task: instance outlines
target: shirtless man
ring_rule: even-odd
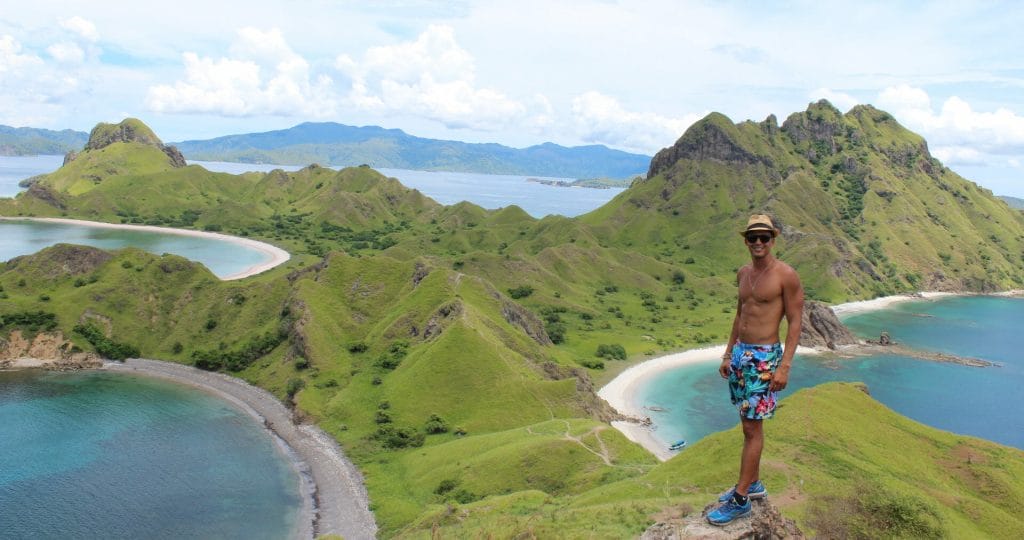
[[[767,490],[759,479],[759,467],[764,438],[762,420],[773,416],[778,392],[786,387],[793,358],[799,339],[804,298],[799,276],[789,265],[776,259],[770,252],[779,233],[769,216],[758,214],[750,217],[746,228],[741,232],[752,260],[751,264],[743,266],[737,273],[738,300],[736,313],[726,352],[719,367],[719,374],[728,380],[731,400],[739,411],[744,437],[738,483],[719,497],[720,507],[708,513],[707,520],[714,525],[723,525],[751,512],[750,499],[767,497]],[[784,349],[779,342],[780,322],[784,316],[788,324]]]

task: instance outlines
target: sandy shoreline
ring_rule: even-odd
[[[295,529],[295,538],[308,539],[327,534],[336,534],[348,539],[370,539],[375,537],[377,528],[361,473],[345,456],[334,439],[314,425],[296,425],[292,420],[291,411],[266,390],[250,385],[240,379],[179,364],[154,360],[130,359],[123,363],[107,362],[103,368],[115,372],[134,373],[187,385],[209,392],[231,403],[263,424],[276,438],[292,461],[302,480],[303,504]]]
[[[10,221],[34,221],[102,228],[155,232],[167,234],[215,239],[256,250],[268,257],[267,261],[252,266],[242,271],[220,278],[225,281],[236,280],[258,274],[282,264],[290,259],[290,255],[287,251],[267,243],[251,239],[212,232],[147,225],[119,224],[62,218],[8,217],[0,217],[0,219]]]
[[[597,394],[619,412],[630,417],[645,418],[649,415],[637,401],[636,392],[651,380],[668,371],[687,365],[703,363],[713,370],[725,351],[725,343],[717,345],[675,353],[645,361],[630,367],[600,389]],[[897,295],[830,306],[838,316],[882,309],[902,302],[927,300],[955,295],[959,293],[934,292],[924,292],[917,294]],[[639,423],[624,421],[615,421],[611,424],[629,439],[641,445],[664,462],[675,454],[666,448],[670,441],[663,441],[654,435],[658,426],[646,426]],[[1024,296],[1024,291],[1015,290],[997,293],[1002,296]],[[800,347],[796,352],[801,355],[816,354],[821,351]]]

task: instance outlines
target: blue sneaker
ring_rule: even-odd
[[[747,496],[751,499],[760,499],[765,498],[768,494],[767,490],[760,480],[757,480],[750,485]],[[723,503],[733,498],[736,486],[733,487],[721,494],[718,499],[718,502]]]
[[[739,505],[733,500],[729,500],[707,514],[707,519],[710,524],[718,526],[726,525],[736,519],[750,514],[752,506],[749,499],[744,505]]]

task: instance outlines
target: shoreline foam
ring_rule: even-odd
[[[8,221],[32,221],[113,229],[155,232],[175,235],[214,239],[228,242],[258,251],[268,257],[267,261],[259,263],[239,272],[218,278],[223,281],[238,280],[258,274],[273,268],[282,264],[290,259],[290,253],[276,246],[264,242],[220,233],[147,225],[121,224],[62,218],[13,217],[6,216],[0,219]]]
[[[725,343],[698,349],[692,349],[647,360],[629,367],[600,389],[597,394],[620,413],[630,417],[647,418],[642,405],[637,402],[637,391],[649,381],[666,372],[687,365],[706,363],[712,370],[714,362],[719,362],[725,350]],[[961,293],[937,292],[922,292],[914,294],[896,295],[830,306],[837,316],[883,309],[898,303],[917,300],[926,300],[957,295]],[[675,454],[668,450],[669,441],[662,441],[655,434],[657,426],[627,421],[613,421],[612,425],[632,441],[638,443],[663,462]],[[796,354],[811,355],[821,353],[816,349],[799,347]],[[1005,296],[1024,296],[1024,290],[1015,290],[997,294]]]
[[[295,424],[291,411],[274,396],[265,390],[251,385],[240,379],[219,373],[202,371],[196,368],[176,363],[144,359],[129,359],[123,363],[109,362],[102,368],[115,372],[132,373],[187,385],[212,394],[230,403],[263,424],[289,458],[300,479],[300,489],[303,501],[294,531],[294,538],[306,539],[332,534],[354,539],[374,538],[377,531],[375,519],[369,508],[369,498],[360,472],[345,456],[335,440],[315,425]]]

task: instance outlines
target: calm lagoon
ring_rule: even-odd
[[[273,258],[266,253],[231,241],[212,238],[142,230],[120,229],[86,225],[12,220],[0,220],[0,261],[5,261],[18,256],[31,254],[58,243],[86,245],[108,250],[114,250],[126,247],[136,247],[157,255],[172,253],[201,263],[221,279],[269,261]]]
[[[895,341],[912,348],[978,358],[998,363],[998,367],[979,368],[889,355],[834,359],[818,356],[796,356],[787,389],[782,394],[783,399],[795,390],[830,381],[860,381],[865,383],[874,398],[899,413],[930,426],[957,433],[976,436],[1024,450],[1024,418],[1016,410],[1019,381],[1024,379],[1024,358],[1019,354],[1015,337],[1024,318],[1024,298],[969,296],[900,303],[878,311],[851,314],[842,319],[860,338],[877,338],[882,331],[888,331]],[[718,360],[681,367],[657,377],[638,391],[635,397],[637,405],[665,410],[644,410],[657,427],[654,435],[666,445],[681,438],[693,442],[711,433],[730,428],[738,423],[737,414],[729,403],[725,383],[716,372]],[[785,407],[770,421],[785,421]]]
[[[101,372],[55,373],[28,370],[0,373],[0,538],[254,538],[278,539],[292,537],[301,508],[300,479],[284,452],[254,419],[215,397],[195,389],[151,378]]]

